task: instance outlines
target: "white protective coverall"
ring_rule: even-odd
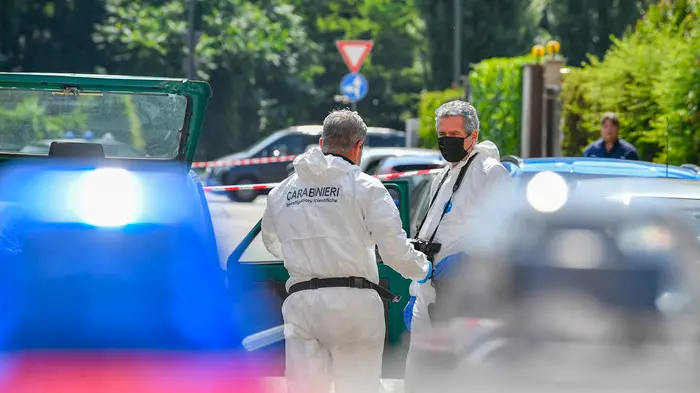
[[[434,263],[451,254],[462,252],[469,252],[471,238],[475,238],[466,231],[468,223],[478,215],[479,204],[484,197],[504,186],[511,180],[510,173],[500,164],[500,155],[497,147],[492,141],[485,141],[476,145],[468,157],[478,153],[477,157],[473,160],[452,200],[452,206],[440,223],[434,241],[441,244],[441,250],[435,257]],[[405,380],[407,392],[431,390],[430,375],[420,372],[426,369],[423,362],[430,362],[414,344],[414,338],[423,334],[430,335],[432,327],[427,306],[435,302],[435,291],[430,282],[420,284],[415,281],[411,283],[410,294],[416,297],[411,325],[411,339],[406,366]],[[466,158],[455,166],[450,165],[437,175],[433,181],[430,192],[431,201],[443,176],[447,173],[447,177],[440,189],[435,202],[427,213],[426,220],[418,236],[419,239],[429,240],[435,230],[445,205],[452,194],[452,190],[460,171],[466,164],[468,159]]]
[[[262,223],[263,243],[272,254],[283,260],[290,277],[286,284],[287,291],[293,284],[314,278],[363,277],[378,284],[379,280],[375,252],[375,243],[384,262],[405,277],[415,280],[427,279],[432,267],[424,255],[413,248],[403,230],[399,212],[390,194],[380,181],[360,171],[358,166],[341,157],[325,155],[318,149],[311,149],[294,160],[295,173],[270,192]],[[287,386],[290,393],[327,393],[333,381],[336,393],[373,393],[382,391],[380,379],[385,332],[384,306],[380,297],[375,290],[338,287],[303,290],[292,294],[283,302],[282,311],[285,324]]]

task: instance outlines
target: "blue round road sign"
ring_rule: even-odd
[[[366,97],[369,88],[368,83],[364,76],[358,73],[350,73],[343,77],[341,81],[340,86],[341,94],[348,98],[350,101],[355,102],[359,101]]]

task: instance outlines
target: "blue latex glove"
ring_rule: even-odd
[[[411,296],[406,306],[405,306],[403,314],[404,314],[404,321],[408,331],[411,331],[411,326],[414,306],[415,304],[416,298],[415,296]]]
[[[435,266],[432,279],[435,280],[445,279],[449,277],[452,273],[457,265],[466,257],[466,253],[455,253],[447,256],[439,261]]]

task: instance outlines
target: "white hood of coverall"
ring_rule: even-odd
[[[344,160],[331,155],[324,155],[318,148],[314,148],[295,158],[293,165],[296,173],[300,179],[317,182],[333,179],[342,176],[349,171],[353,171],[360,170],[352,167],[352,165]]]

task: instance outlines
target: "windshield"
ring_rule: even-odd
[[[39,155],[47,155],[52,141],[67,141],[102,144],[107,157],[150,157],[171,158],[177,155],[180,142],[180,132],[184,125],[187,101],[184,96],[161,94],[149,94],[111,93],[107,92],[74,94],[55,91],[8,89],[0,89],[0,153],[13,153]]]
[[[286,133],[282,132],[276,132],[259,141],[245,150],[246,151],[252,154],[256,153],[265,147],[270,145],[282,137]]]
[[[376,147],[405,147],[405,138],[404,136],[388,134],[389,135],[381,134],[368,134],[366,138],[366,142],[367,146]]]

